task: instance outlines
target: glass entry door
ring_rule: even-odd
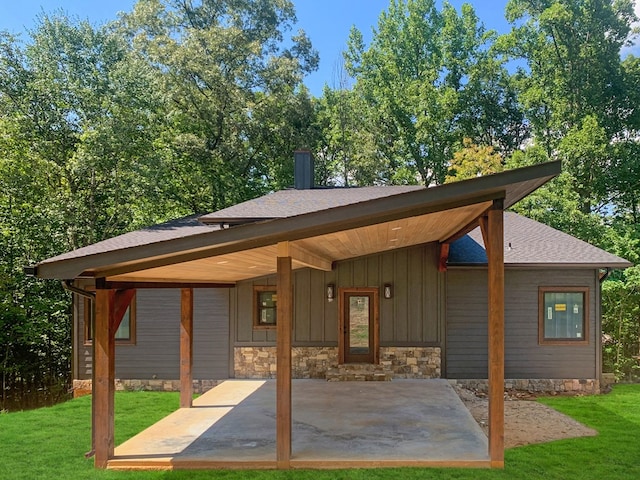
[[[344,363],[377,363],[377,340],[378,336],[377,327],[377,289],[344,289],[342,293],[341,323],[342,331],[342,354]]]

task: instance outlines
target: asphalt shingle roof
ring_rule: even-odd
[[[534,265],[538,266],[551,265],[574,265],[600,267],[616,267],[623,268],[632,265],[627,261],[565,233],[543,224],[512,212],[505,212],[504,221],[504,243],[505,247],[504,260],[506,265]],[[450,248],[448,265],[475,265],[488,263],[480,228],[476,228],[467,235],[452,243]]]
[[[253,220],[291,217],[298,215],[362,202],[379,198],[388,197],[412,191],[424,189],[424,186],[380,186],[374,187],[309,189],[299,190],[291,189],[279,191],[220,210],[200,217],[200,221],[207,223],[241,223],[247,219]]]
[[[199,214],[186,217],[180,218],[127,233],[98,242],[60,255],[46,260],[46,262],[52,262],[66,259],[92,255],[112,251],[160,242],[199,234],[221,229],[218,225],[206,225],[198,221]]]

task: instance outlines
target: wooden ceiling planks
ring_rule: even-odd
[[[361,227],[303,239],[291,242],[292,246],[308,254],[303,257],[316,256],[328,262],[333,262],[446,239],[458,230],[482,214],[491,206],[491,202],[482,202],[448,210]],[[262,247],[159,267],[151,268],[125,274],[110,276],[109,281],[164,282],[203,282],[234,283],[238,281],[274,274],[276,270],[277,245]],[[310,266],[308,259],[302,257],[298,260],[293,256],[293,270]]]

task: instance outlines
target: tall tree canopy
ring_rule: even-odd
[[[440,11],[434,0],[392,0],[387,11],[381,14],[370,45],[364,46],[362,34],[356,29],[352,30],[345,55],[348,72],[355,77],[355,92],[362,97],[368,112],[368,122],[365,127],[376,131],[377,150],[385,156],[388,182],[421,182],[427,185],[443,183],[453,154],[461,146],[464,136],[511,152],[523,138],[512,138],[523,121],[504,66],[490,48],[495,33],[485,31],[470,4],[463,5],[460,14],[446,1]]]
[[[132,12],[112,24],[98,27],[62,14],[42,15],[26,41],[0,32],[0,352],[0,372],[5,385],[33,389],[68,377],[70,348],[69,299],[58,284],[36,282],[23,276],[22,267],[51,256],[169,218],[216,209],[292,183],[292,150],[314,143],[313,101],[302,83],[303,76],[317,66],[317,56],[303,31],[285,39],[284,33],[296,20],[291,2],[284,0],[237,1],[233,0],[172,1],[140,0]]]
[[[312,119],[303,117],[312,111],[307,92],[300,89],[303,76],[317,67],[318,57],[305,33],[301,31],[285,40],[285,32],[291,29],[295,16],[292,3],[287,0],[204,0],[196,2],[189,0],[139,0],[132,13],[123,16],[122,23],[134,49],[153,67],[164,96],[167,125],[156,144],[156,161],[162,180],[158,184],[174,202],[186,204],[191,211],[211,211],[263,193],[288,181],[292,182],[291,151],[307,145]]]
[[[632,60],[626,66],[620,57],[622,47],[628,43],[635,18],[632,0],[555,0],[551,1],[509,0],[505,15],[513,26],[512,32],[501,39],[500,46],[514,58],[526,61],[527,69],[521,69],[519,76],[520,97],[525,107],[528,120],[534,128],[535,141],[544,147],[548,158],[562,158],[572,177],[574,190],[581,196],[581,210],[588,214],[592,207],[606,203],[608,191],[617,189],[616,183],[606,182],[605,171],[614,166],[614,144],[628,139],[628,132],[637,130],[637,104],[631,99],[638,98],[631,79],[635,75]]]

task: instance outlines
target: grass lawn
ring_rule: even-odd
[[[340,470],[336,471],[231,471],[123,472],[94,470],[92,460],[84,459],[84,453],[90,449],[90,397],[85,397],[52,407],[0,415],[0,479],[24,480],[51,479],[226,479],[281,479],[302,480],[347,479],[360,480],[397,478],[402,479],[553,479],[640,480],[640,385],[617,385],[610,394],[600,396],[545,398],[541,401],[598,430],[598,436],[516,448],[506,451],[506,468],[502,470],[425,469]],[[178,393],[118,392],[116,396],[116,445],[178,408]]]

